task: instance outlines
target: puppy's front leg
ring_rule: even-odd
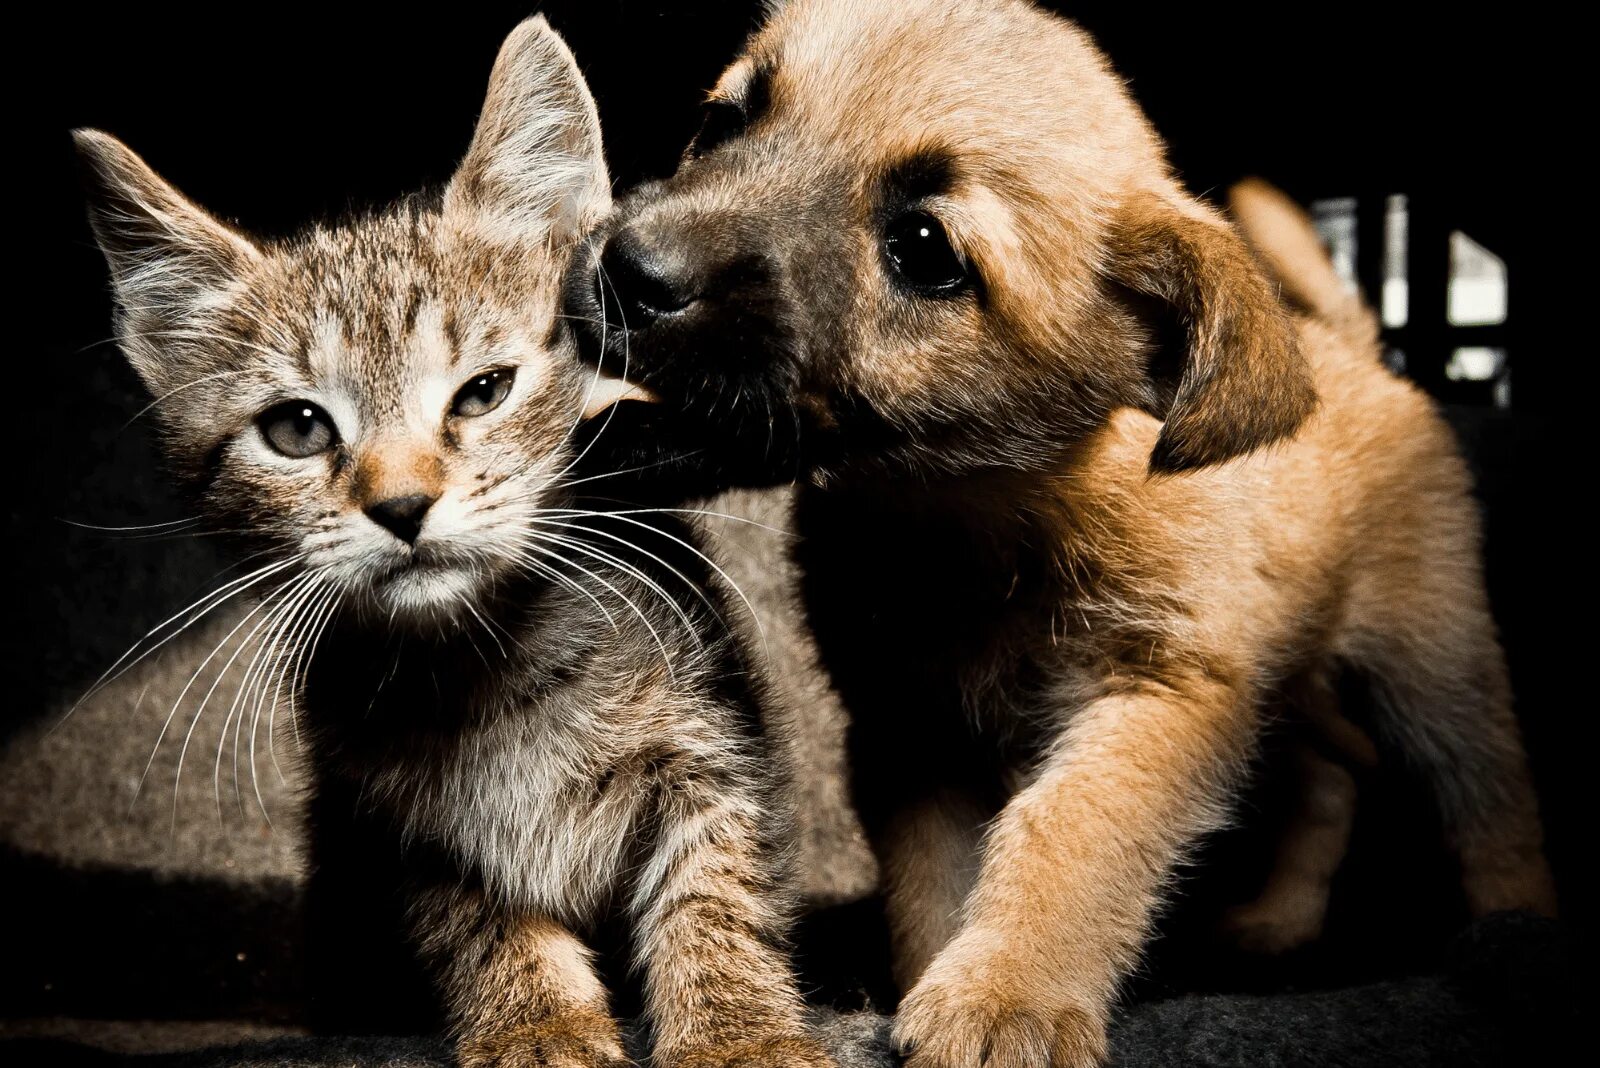
[[[906,1068],[1087,1068],[1104,1059],[1109,1012],[1118,982],[1135,962],[1161,888],[1189,842],[1222,821],[1230,789],[1253,743],[1255,722],[1250,704],[1231,688],[1204,678],[1148,684],[1096,700],[1079,712],[1030,782],[1006,805],[991,831],[977,885],[969,898],[963,927],[902,1002],[895,1036],[910,1051]]]
[[[789,909],[775,878],[781,857],[763,843],[764,801],[742,790],[713,786],[716,776],[709,774],[675,784],[660,824],[659,848],[643,868],[634,906],[639,918],[639,951],[646,974],[646,1008],[655,1032],[652,1064],[664,1068],[833,1068],[834,1062],[806,1031],[803,1002],[791,971],[786,948]]]
[[[419,893],[413,913],[421,954],[439,975],[457,1036],[457,1050],[461,1068],[620,1068],[630,1063],[622,1050],[617,1025],[609,1013],[606,992],[593,967],[589,949],[564,926],[548,917],[508,912],[490,904],[481,893],[454,887],[438,887]]]

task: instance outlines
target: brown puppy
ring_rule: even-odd
[[[1175,867],[1199,836],[1223,824],[1267,706],[1284,701],[1324,719],[1334,673],[1349,666],[1369,675],[1382,699],[1384,739],[1422,770],[1437,793],[1475,910],[1554,907],[1532,792],[1485,598],[1468,473],[1428,399],[1384,370],[1360,315],[1292,316],[1239,234],[1173,180],[1157,138],[1099,52],[1076,27],[1015,0],[796,0],[779,8],[714,90],[705,127],[677,177],[633,195],[594,241],[597,271],[580,264],[568,295],[577,314],[611,321],[600,357],[661,394],[666,406],[634,409],[636,458],[667,471],[675,454],[724,480],[803,479],[797,514],[807,607],[824,658],[851,712],[856,797],[882,862],[903,1000],[896,1030],[914,1068],[1083,1066],[1103,1058],[1108,1013]]]

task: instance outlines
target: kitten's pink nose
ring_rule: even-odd
[[[420,533],[426,513],[437,498],[423,494],[413,494],[380,501],[366,507],[365,512],[374,522],[383,527],[408,544],[414,544]]]

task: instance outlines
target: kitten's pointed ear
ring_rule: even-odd
[[[79,129],[72,134],[85,174],[90,203],[90,222],[97,242],[109,264],[118,299],[127,315],[181,318],[197,300],[225,286],[261,255],[250,241],[204,211],[159,177],[142,159],[118,139],[97,130]]]
[[[503,44],[492,71],[488,92],[469,151],[446,191],[446,211],[472,212],[487,218],[492,232],[504,229],[511,240],[552,237],[562,241],[578,238],[610,207],[609,179],[604,159],[598,115],[593,99],[569,48],[541,15],[520,23]]]
[[[1154,195],[1139,196],[1119,210],[1111,229],[1109,273],[1133,290],[1171,305],[1188,330],[1187,347],[1175,392],[1149,463],[1153,473],[1174,473],[1218,463],[1293,435],[1317,405],[1310,367],[1303,355],[1292,320],[1242,239],[1228,225],[1195,202],[1175,204]]]

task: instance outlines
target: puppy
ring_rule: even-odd
[[[572,312],[611,325],[589,339],[595,356],[661,396],[663,406],[630,405],[633,434],[615,449],[670,482],[675,472],[723,481],[802,480],[796,515],[805,602],[824,660],[851,712],[855,797],[881,862],[902,1000],[896,1032],[913,1068],[1086,1066],[1105,1057],[1108,1014],[1176,868],[1199,837],[1223,824],[1267,710],[1287,707],[1316,722],[1336,713],[1333,674],[1349,667],[1369,677],[1382,701],[1381,735],[1431,783],[1460,859],[1472,909],[1554,908],[1535,804],[1484,591],[1469,474],[1429,399],[1385,370],[1360,316],[1291,313],[1238,233],[1173,179],[1158,139],[1101,54],[1077,27],[1016,0],[794,0],[777,9],[711,93],[704,126],[674,179],[639,189],[596,236],[568,286]]]

